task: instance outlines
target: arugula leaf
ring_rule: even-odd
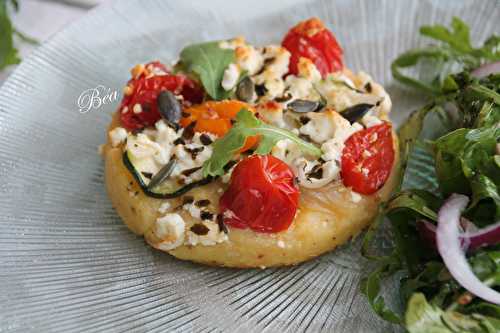
[[[235,51],[230,49],[224,49],[219,46],[219,41],[210,42],[191,45],[183,49],[180,54],[180,60],[183,68],[189,72],[192,72],[198,75],[208,95],[215,100],[221,100],[227,98],[230,92],[225,91],[221,85],[224,73],[229,64],[235,61]]]
[[[469,28],[463,21],[456,17],[453,16],[451,26],[452,30],[447,29],[447,28],[441,25],[427,26],[423,26],[420,28],[420,32],[422,35],[430,37],[434,39],[442,41],[450,45],[454,49],[461,52],[465,53],[469,52],[473,49],[470,42],[470,35]]]
[[[322,154],[321,149],[312,144],[302,140],[292,132],[264,123],[255,117],[253,113],[245,109],[241,109],[235,118],[235,122],[229,132],[223,137],[214,142],[212,157],[204,163],[203,170],[204,177],[211,176],[220,176],[224,174],[224,167],[239,151],[244,145],[248,137],[260,135],[260,141],[255,153],[263,155],[269,153],[274,146],[279,140],[288,139],[296,143],[303,152],[319,158]]]
[[[7,6],[7,1],[0,1],[0,70],[10,65],[17,64],[20,62],[17,49],[14,47],[12,38],[13,30],[12,24],[8,15]]]
[[[458,73],[464,70],[472,70],[487,62],[500,60],[500,37],[493,35],[485,41],[482,47],[476,48],[471,45],[469,28],[465,23],[455,16],[451,24],[451,30],[442,25],[426,26],[421,27],[420,33],[425,36],[441,42],[440,44],[410,50],[402,54],[392,62],[391,69],[394,78],[404,84],[432,95],[441,95],[450,85],[446,81],[450,74]],[[417,76],[403,73],[403,70],[412,69],[417,72]]]

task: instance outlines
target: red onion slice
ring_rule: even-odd
[[[470,248],[473,249],[488,245],[492,245],[500,243],[500,221],[494,224],[474,232],[469,232],[465,233],[465,237],[467,237],[470,241]]]
[[[497,62],[485,64],[477,68],[471,72],[472,75],[478,78],[482,78],[491,74],[500,73],[500,61],[498,62]]]
[[[460,235],[461,246],[463,250],[474,250],[484,246],[493,245],[500,243],[500,222],[478,230],[470,221],[468,226],[465,227],[466,231]],[[417,228],[420,238],[430,247],[437,250],[436,237],[436,226],[430,222],[425,220],[417,220]],[[462,226],[464,223],[464,218],[462,221]]]
[[[461,248],[459,226],[461,213],[466,206],[469,200],[467,196],[457,194],[453,194],[445,203],[441,208],[438,214],[438,226],[436,231],[436,235],[438,250],[444,262],[450,273],[459,284],[473,294],[489,302],[500,305],[500,293],[484,284],[476,277],[468,263],[464,253]]]

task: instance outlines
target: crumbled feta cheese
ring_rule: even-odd
[[[178,145],[172,150],[177,159],[177,163],[171,175],[173,177],[181,177],[188,183],[198,180],[202,178],[202,174],[201,169],[187,176],[181,174],[184,170],[202,167],[203,163],[211,157],[213,150],[211,146],[204,146],[200,141],[201,133],[196,133],[191,143],[184,145]],[[188,150],[194,150],[199,151],[195,154],[192,154]]]
[[[305,78],[292,75],[289,75],[285,80],[286,88],[286,92],[292,96],[292,100],[296,99],[300,99],[311,100],[316,101],[320,99],[320,96],[317,91],[314,87],[313,82]]]
[[[123,143],[124,143],[127,138],[128,133],[127,132],[124,128],[120,127],[115,128],[109,132],[109,136],[111,143],[112,147],[116,147]]]
[[[374,96],[378,97],[378,101],[381,101],[379,106],[377,108],[377,116],[385,115],[389,114],[392,107],[392,102],[390,97],[385,90],[381,85],[373,81],[371,77],[367,73],[360,71],[356,77],[359,81],[359,86],[364,88],[368,82],[371,88],[370,94]]]
[[[259,114],[261,119],[265,122],[270,124],[281,128],[285,128],[286,126],[283,115],[283,108],[280,103],[273,101],[267,101],[269,102],[259,103],[256,108]]]
[[[207,222],[205,221],[201,223],[206,227],[207,227],[209,231],[206,235],[198,235],[190,230],[188,230],[187,235],[186,244],[188,245],[195,246],[199,244],[206,246],[212,246],[217,244],[228,240],[227,235],[221,230],[219,228],[218,224],[214,222]]]
[[[154,227],[154,233],[161,241],[155,245],[156,248],[167,251],[171,250],[183,244],[185,236],[185,223],[182,217],[179,214],[173,213],[172,214],[168,214],[156,220]]]
[[[328,105],[333,107],[336,110],[341,111],[355,105],[365,103],[374,105],[381,100],[379,97],[374,95],[361,92],[350,86],[352,82],[349,83],[341,74],[334,73],[329,75],[326,79],[319,82],[315,85],[318,91],[326,100]]]
[[[351,190],[351,201],[355,203],[356,203],[360,202],[362,198],[361,195]]]
[[[188,212],[192,217],[196,219],[200,219],[201,217],[200,218],[201,211],[199,207],[198,207],[193,203],[184,204],[182,208]]]
[[[286,246],[284,241],[280,240],[277,241],[277,246],[281,248],[285,248]]]
[[[158,210],[161,214],[165,214],[170,208],[171,206],[169,202],[167,201],[166,201],[162,203]]]
[[[279,140],[276,144],[272,149],[271,154],[279,159],[283,161],[293,168],[296,159],[303,156],[302,152],[296,143],[288,139]]]
[[[257,49],[250,45],[244,45],[242,46],[238,46],[235,51],[237,63],[239,67],[242,71],[246,71],[249,75],[253,75],[257,73],[261,69],[263,65],[264,59],[263,55]]]
[[[121,111],[123,113],[121,114],[126,114],[129,110],[128,106],[124,106]]]
[[[322,174],[321,178],[314,178],[310,176],[311,171],[320,164],[318,161],[309,161],[305,159],[300,159],[297,161],[298,167],[298,176],[299,184],[307,188],[317,188],[322,187],[326,185],[332,181],[338,178],[340,174],[340,169],[335,161],[329,161],[325,163],[320,167],[322,170]]]
[[[169,152],[156,142],[151,140],[148,136],[142,133],[135,135],[128,135],[126,148],[133,160],[134,164],[139,171],[153,173],[151,174],[156,174],[162,166],[168,162],[170,158]]]
[[[304,57],[300,57],[298,63],[298,72],[299,76],[304,78],[311,82],[315,83],[321,80],[321,74],[317,68],[314,64],[310,59]]]
[[[155,125],[156,130],[155,141],[162,146],[168,155],[170,155],[173,148],[173,143],[179,136],[174,129],[168,126],[163,120],[159,120]]]
[[[136,103],[137,104],[134,104],[133,108],[133,112],[134,114],[138,114],[142,112],[142,106],[140,104]]]
[[[290,52],[281,46],[275,45],[265,46],[263,54],[266,65],[263,72],[253,77],[255,84],[260,85],[264,85],[266,89],[266,97],[273,99],[283,94],[285,88],[285,84],[282,77],[288,72],[288,67],[290,56]]]
[[[299,129],[300,133],[307,135],[314,141],[318,143],[322,143],[336,136],[338,141],[339,140],[345,141],[346,138],[352,134],[352,127],[350,123],[338,113],[330,109],[324,111],[319,113],[311,112],[307,113],[307,117],[311,120]]]
[[[221,83],[222,86],[224,90],[229,91],[233,89],[238,81],[239,76],[240,72],[236,64],[232,63],[226,68],[224,72],[223,79]]]
[[[374,126],[382,124],[383,122],[382,120],[373,115],[372,111],[370,111],[366,114],[365,114],[361,120],[361,122],[364,126],[368,128]]]

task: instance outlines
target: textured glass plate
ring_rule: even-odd
[[[77,99],[84,90],[101,85],[120,92],[129,75],[128,70],[134,64],[158,58],[166,62],[173,60],[182,46],[193,42],[242,35],[254,43],[279,42],[288,28],[300,20],[314,15],[320,17],[332,28],[345,50],[346,64],[353,69],[366,71],[387,87],[394,100],[393,120],[399,121],[420,102],[418,97],[394,86],[389,73],[390,61],[403,50],[424,44],[417,32],[419,25],[435,22],[448,23],[453,15],[458,15],[471,25],[473,40],[480,41],[495,30],[499,33],[500,7],[497,1],[286,1],[255,0],[249,1],[137,1],[120,1],[96,10],[54,37],[21,64],[0,90],[0,332],[63,332],[92,331],[97,332],[236,331],[280,331],[390,332],[396,329],[375,317],[357,286],[368,265],[360,256],[355,242],[325,256],[292,268],[260,270],[239,270],[214,268],[178,261],[145,245],[144,241],[127,230],[113,210],[105,192],[103,182],[103,164],[97,153],[97,146],[105,141],[106,127],[119,101],[82,114],[78,110]]]

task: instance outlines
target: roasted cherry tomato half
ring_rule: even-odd
[[[298,64],[301,57],[309,59],[313,62],[323,77],[330,73],[341,70],[343,67],[342,50],[331,31],[326,28],[321,20],[317,18],[312,18],[301,22],[290,30],[285,37],[282,44],[291,54],[289,65],[289,73],[294,74],[298,74]]]
[[[193,122],[196,122],[194,130],[198,132],[208,132],[216,135],[222,137],[228,132],[232,125],[231,121],[234,119],[239,111],[244,108],[255,113],[255,110],[249,105],[243,102],[236,100],[225,100],[223,101],[210,101],[197,105],[191,107],[184,110],[184,116],[180,122],[181,126],[186,127]],[[258,139],[257,137],[249,137],[246,142],[245,145],[241,151],[244,151],[254,146]]]
[[[391,172],[395,156],[391,126],[387,121],[382,124],[378,125],[356,132],[347,139],[342,153],[341,164],[341,172],[344,185],[353,189],[353,191],[363,194],[372,194],[381,188],[387,180]]]
[[[124,127],[130,130],[137,130],[145,127],[154,125],[161,117],[157,104],[157,98],[159,93],[163,90],[168,90],[183,97],[183,103],[185,107],[195,103],[200,103],[203,99],[203,92],[199,85],[195,82],[183,75],[174,75],[169,73],[163,64],[157,62],[153,62],[145,65],[138,65],[132,69],[132,78],[127,84],[124,90],[124,96],[120,108],[120,118]]]
[[[294,181],[294,174],[286,163],[271,155],[252,155],[239,162],[233,171],[229,187],[220,199],[220,208],[226,224],[236,228],[249,228],[257,232],[274,233],[285,230],[289,227],[295,216],[298,204],[299,190]]]

